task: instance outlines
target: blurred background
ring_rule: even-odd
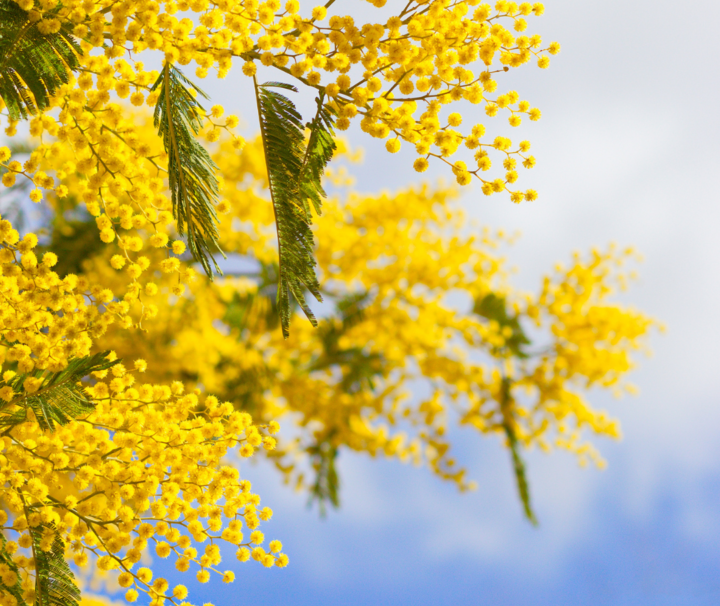
[[[547,71],[528,65],[499,79],[500,91],[515,89],[544,113],[542,121],[521,126],[519,137],[531,140],[538,167],[521,175],[520,187],[539,190],[539,201],[513,206],[505,196],[484,197],[477,186],[462,190],[468,213],[483,224],[523,234],[517,243],[505,251],[510,264],[518,268],[514,283],[527,290],[537,290],[541,273],[591,246],[634,245],[644,256],[639,279],[622,300],[666,323],[668,333],[652,337],[654,353],[630,378],[640,389],[640,396],[619,400],[597,395],[592,402],[622,420],[623,441],[596,443],[609,463],[607,470],[580,469],[571,455],[528,453],[527,462],[539,527],[534,529],[523,517],[507,452],[495,440],[481,440],[471,431],[456,433],[457,456],[480,486],[475,493],[459,494],[424,470],[342,452],[339,462],[342,481],[342,508],[323,519],[306,507],[306,496],[280,485],[278,475],[261,464],[241,469],[276,515],[264,528],[269,538],[281,539],[290,558],[289,568],[266,570],[256,565],[238,566],[236,583],[190,587],[197,601],[217,604],[260,603],[267,605],[499,604],[504,606],[625,605],[715,605],[720,603],[720,192],[719,53],[715,44],[720,5],[716,0],[699,0],[689,5],[663,0],[547,0],[545,16],[530,20],[530,31],[563,45]],[[353,168],[360,191],[396,190],[417,180],[410,151],[389,157],[381,140],[371,140],[355,126],[346,133],[351,143],[365,148],[365,164]],[[245,118],[247,137],[258,133],[250,81],[232,72],[226,82],[203,82],[213,100]],[[391,0],[382,12],[359,0],[341,0],[332,8],[374,21],[400,0]],[[423,178],[432,181],[450,173],[433,164]],[[469,106],[462,113],[472,122],[471,110],[483,120],[482,108]]]

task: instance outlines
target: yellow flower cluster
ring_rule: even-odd
[[[527,359],[507,361],[493,373],[492,379],[481,390],[480,398],[464,411],[462,422],[483,430],[508,420],[507,415],[511,413],[516,436],[527,446],[535,445],[547,451],[553,446],[575,452],[583,466],[589,459],[603,467],[604,462],[595,448],[581,438],[584,429],[613,438],[620,438],[619,424],[604,411],[594,411],[583,393],[594,387],[609,389],[618,397],[624,393],[635,393],[635,387],[624,380],[624,375],[634,368],[633,351],[649,354],[644,338],[654,328],[663,328],[657,322],[637,311],[619,306],[609,300],[619,290],[624,290],[635,272],[624,272],[621,267],[635,256],[631,248],[621,251],[612,246],[604,254],[594,249],[585,261],[577,252],[569,269],[558,267],[554,276],[545,278],[540,292],[536,297],[526,296],[515,304],[517,313],[545,332],[545,346]],[[495,404],[504,398],[511,400],[503,410],[494,410]],[[510,392],[503,397],[503,381],[509,381]]]
[[[318,471],[342,448],[426,464],[438,475],[465,490],[474,486],[450,452],[449,422],[543,448],[560,447],[601,463],[582,430],[617,438],[618,424],[584,400],[587,388],[631,389],[622,382],[654,321],[609,301],[628,276],[620,268],[629,253],[597,252],[546,279],[537,297],[517,292],[508,283],[502,258],[495,250],[505,239],[486,230],[468,231],[466,217],[455,203],[456,189],[419,186],[390,195],[349,195],[329,200],[316,232],[322,290],[333,309],[315,331],[306,323],[296,323],[289,341],[283,341],[273,300],[277,276],[273,206],[259,193],[269,185],[262,143],[234,136],[239,120],[217,104],[201,115],[201,133],[218,168],[220,195],[216,210],[233,216],[218,227],[221,249],[257,264],[258,272],[231,272],[216,282],[196,277],[174,223],[178,216],[168,192],[168,156],[148,115],[131,108],[156,105],[158,71],[145,69],[139,54],[157,52],[167,64],[195,65],[201,79],[214,67],[223,78],[238,57],[245,76],[255,78],[260,63],[317,90],[343,131],[357,118],[363,131],[385,141],[392,154],[406,141],[416,149],[415,169],[423,173],[432,157],[449,165],[459,186],[478,178],[486,195],[507,191],[514,202],[535,200],[537,192],[513,190],[519,166],[534,167],[529,142],[487,136],[483,124],[466,124],[456,103],[482,104],[488,118],[504,113],[512,127],[541,114],[514,91],[497,93],[496,75],[532,61],[544,69],[560,46],[526,33],[526,17],[542,15],[544,5],[498,0],[493,7],[478,0],[413,0],[383,23],[356,23],[354,17],[327,14],[333,0],[302,17],[296,0],[150,0],[18,0],[29,21],[49,36],[70,24],[81,45],[80,69],[54,96],[49,109],[29,121],[29,133],[40,141],[28,155],[0,148],[3,186],[30,181],[32,202],[44,199],[54,210],[53,239],[71,214],[77,235],[98,232],[102,247],[83,237],[72,244],[80,261],[72,271],[60,271],[55,252],[38,253],[38,235],[21,235],[0,217],[0,416],[9,421],[0,432],[0,502],[0,527],[12,540],[2,548],[20,572],[24,596],[33,602],[38,532],[42,552],[62,543],[79,567],[92,560],[100,570],[114,572],[130,603],[145,594],[154,605],[184,602],[188,592],[138,565],[148,548],[205,583],[214,571],[232,583],[233,572],[221,569],[221,543],[237,546],[237,558],[283,567],[289,562],[278,540],[267,544],[258,524],[272,515],[235,468],[220,465],[231,448],[244,458],[265,451],[289,481],[323,492],[305,479],[306,460]],[[110,365],[80,384],[91,408],[52,428],[30,405],[45,395],[44,379],[99,349],[111,350]],[[277,418],[284,415],[299,423],[295,441],[276,444]],[[14,585],[16,569],[0,561],[0,582]],[[147,375],[142,385],[117,356]],[[499,156],[503,175],[484,178]],[[455,159],[463,146],[474,160]],[[10,122],[4,133],[17,136],[17,123]],[[0,606],[9,606],[13,598],[2,595]],[[534,323],[531,343],[523,331]],[[338,157],[350,154],[339,141]]]
[[[0,148],[0,165],[7,169],[2,179],[7,188],[14,185],[18,176],[31,180],[35,184],[54,191],[50,201],[53,205],[83,202],[88,212],[94,217],[102,242],[116,244],[119,250],[112,258],[112,268],[127,273],[130,283],[122,293],[127,310],[136,304],[140,311],[134,315],[135,322],[142,327],[143,320],[153,318],[157,311],[156,306],[144,304],[156,291],[151,276],[157,272],[174,276],[172,291],[177,297],[185,291],[185,285],[195,277],[195,270],[180,260],[186,249],[186,243],[173,236],[175,228],[171,201],[167,194],[165,181],[166,171],[158,165],[157,160],[166,161],[166,155],[150,123],[143,117],[139,125],[137,115],[123,111],[120,105],[110,103],[99,112],[93,112],[83,90],[69,88],[71,101],[66,99],[60,114],[60,122],[66,113],[74,126],[62,126],[48,114],[30,121],[30,132],[42,139],[24,163],[12,159],[8,147]],[[29,194],[33,201],[39,201],[42,196],[38,188]],[[48,172],[54,173],[63,184],[56,187]],[[58,140],[45,144],[45,133]],[[226,203],[221,202],[218,210],[226,211]],[[106,62],[105,56],[95,59]]]
[[[514,145],[507,137],[486,138],[484,125],[475,122],[464,132],[458,129],[464,121],[459,111],[445,112],[444,107],[463,100],[482,105],[488,118],[504,112],[511,127],[519,126],[524,116],[537,121],[541,113],[512,90],[498,95],[496,75],[534,60],[543,69],[560,49],[556,42],[544,48],[540,35],[526,35],[527,17],[543,15],[544,5],[498,0],[493,7],[475,0],[411,0],[403,10],[383,23],[357,23],[352,16],[330,15],[322,5],[303,18],[298,1],[258,0],[131,0],[120,3],[109,0],[64,0],[60,5],[53,1],[18,0],[18,4],[45,33],[57,32],[62,24],[70,24],[83,49],[80,75],[59,91],[53,104],[60,111],[38,115],[29,124],[33,136],[47,132],[72,145],[78,155],[73,168],[87,181],[86,202],[113,221],[112,198],[125,198],[118,204],[132,208],[126,222],[138,216],[151,223],[161,222],[167,206],[141,187],[143,169],[135,170],[138,156],[162,168],[166,160],[120,125],[126,110],[115,101],[126,98],[133,106],[155,105],[158,94],[150,91],[159,74],[137,59],[144,53],[160,53],[166,61],[183,66],[195,62],[197,77],[205,78],[213,67],[221,79],[227,75],[235,58],[242,61],[242,74],[255,78],[258,63],[275,69],[324,95],[325,101],[337,113],[337,128],[344,130],[358,117],[362,130],[375,138],[387,139],[386,149],[397,153],[403,140],[414,146],[419,156],[413,166],[422,173],[431,157],[450,165],[458,183],[464,186],[477,176],[486,195],[507,190],[514,202],[536,199],[536,192],[513,190],[519,164],[530,169],[535,162],[526,140]],[[222,128],[234,128],[239,121],[233,115],[222,121],[223,107],[215,105],[207,116],[209,141],[218,140]],[[495,178],[483,178],[497,154],[505,173]],[[24,169],[40,188],[53,188],[52,179]],[[462,146],[473,152],[473,161],[450,160]],[[4,179],[8,183],[22,170],[15,165]],[[103,226],[107,240],[117,236],[109,224]],[[17,127],[11,122],[5,133],[14,135]],[[63,169],[57,180],[75,171]]]
[[[274,450],[278,424],[253,425],[251,416],[212,396],[200,400],[198,392],[184,393],[184,385],[176,380],[170,386],[136,382],[136,378],[121,362],[93,373],[92,381],[83,388],[95,409],[52,431],[37,420],[27,398],[50,396],[51,387],[42,381],[50,373],[62,371],[74,359],[86,356],[112,323],[130,327],[127,301],[115,302],[112,290],[93,286],[85,276],[68,275],[61,279],[52,269],[59,260],[51,251],[37,258],[37,236],[29,233],[22,238],[9,221],[0,218],[0,358],[3,367],[0,384],[0,413],[4,427],[0,437],[0,502],[10,515],[0,509],[0,529],[7,536],[17,535],[4,547],[24,579],[22,584],[28,604],[34,602],[34,558],[27,554],[33,543],[32,528],[43,534],[39,549],[49,551],[58,537],[70,548],[76,565],[83,566],[94,553],[100,570],[120,570],[120,581],[130,602],[144,592],[158,604],[163,597],[180,604],[187,592],[181,585],[170,590],[165,579],[154,579],[149,568],[134,568],[149,547],[162,558],[174,555],[178,571],[196,570],[198,580],[207,581],[211,572],[219,572],[225,582],[233,581],[233,572],[219,570],[221,541],[236,546],[239,561],[253,559],[267,566],[285,566],[289,562],[278,540],[266,547],[258,525],[273,515],[234,468],[219,464],[232,448],[242,457],[252,457],[257,449]],[[0,580],[10,587],[18,573],[0,561]],[[10,606],[15,597],[2,594],[0,604]],[[148,363],[136,359],[135,370],[145,372]],[[19,414],[24,415],[19,423],[12,420]],[[205,543],[204,551],[198,554],[198,545]]]
[[[15,365],[15,370],[8,370],[2,378],[7,383],[15,372],[28,373],[35,369],[57,371],[66,367],[68,359],[82,357],[89,353],[94,340],[102,336],[113,323],[127,328],[131,322],[127,314],[129,306],[126,302],[116,302],[110,289],[89,283],[85,277],[70,275],[61,278],[51,269],[57,262],[57,255],[46,251],[39,260],[36,251],[38,239],[34,233],[27,233],[22,239],[9,221],[0,218],[0,342],[6,348],[1,359]],[[13,390],[7,385],[0,389],[0,398],[7,402],[14,398]],[[36,389],[37,379],[28,378],[24,389],[31,393]]]
[[[235,411],[230,403],[220,403],[212,396],[200,401],[196,393],[183,394],[183,384],[161,385],[139,384],[120,364],[101,372],[97,382],[85,390],[97,406],[90,415],[73,421],[53,433],[43,432],[36,421],[25,422],[4,433],[0,464],[0,499],[13,517],[0,512],[2,530],[18,537],[5,547],[27,579],[33,577],[34,561],[17,549],[31,547],[29,528],[44,525],[46,550],[58,536],[67,544],[78,567],[87,564],[89,554],[95,554],[100,570],[119,570],[119,584],[128,589],[125,598],[132,603],[143,592],[158,603],[162,597],[179,604],[188,593],[182,585],[170,589],[166,579],[154,578],[151,569],[135,567],[150,547],[161,558],[173,557],[179,572],[194,571],[198,580],[205,583],[215,571],[227,582],[233,582],[233,572],[220,570],[220,543],[237,546],[237,559],[243,562],[252,558],[266,566],[285,566],[289,562],[279,542],[273,540],[266,551],[264,536],[258,529],[261,520],[269,520],[273,513],[268,507],[260,508],[260,498],[251,492],[250,482],[240,479],[237,468],[219,465],[230,449],[238,447],[241,457],[251,457],[257,447],[274,448],[277,423],[264,427],[254,426],[249,414]],[[27,583],[27,600],[32,603],[32,583]]]
[[[416,462],[426,461],[437,474],[466,488],[472,485],[451,452],[447,430],[453,418],[486,434],[504,434],[504,423],[511,421],[521,442],[546,448],[555,446],[572,450],[583,461],[597,454],[578,437],[583,428],[600,435],[618,436],[617,423],[591,408],[582,395],[588,386],[617,387],[655,322],[610,301],[616,281],[626,280],[612,269],[624,256],[616,251],[594,255],[588,263],[578,259],[569,270],[545,281],[539,296],[524,295],[509,287],[497,248],[506,238],[481,229],[468,236],[467,219],[455,201],[455,190],[423,186],[380,196],[354,194],[328,200],[316,231],[319,243],[317,255],[325,297],[334,302],[351,293],[369,293],[360,318],[346,328],[337,316],[322,320],[318,330],[298,321],[286,342],[273,322],[272,302],[258,290],[257,276],[231,275],[214,283],[198,278],[185,298],[173,302],[158,297],[159,315],[133,343],[108,333],[102,344],[127,357],[139,356],[150,360],[153,379],[164,382],[180,375],[265,420],[287,415],[300,420],[300,438],[271,452],[280,470],[294,482],[307,483],[302,461],[319,443]],[[230,141],[222,141],[214,158],[220,169],[234,221],[220,224],[221,246],[229,253],[255,259],[269,266],[275,258],[272,208],[258,197],[265,179],[261,143],[251,140],[240,155],[225,153]],[[509,312],[527,327],[537,323],[529,359],[513,356],[508,344],[516,337],[511,327],[467,310],[488,293],[505,298]],[[322,368],[326,337],[331,331],[343,332],[336,345],[339,352],[359,352],[380,365],[373,389],[347,388],[348,361]],[[101,255],[87,266],[88,276],[112,286],[119,281]],[[241,327],[233,324],[227,312],[237,298],[247,302]],[[503,403],[503,381],[511,381],[512,408]],[[427,391],[408,394],[407,382],[427,385]],[[447,293],[457,293],[463,300],[460,306],[448,304]],[[161,292],[170,292],[165,279],[157,281]]]

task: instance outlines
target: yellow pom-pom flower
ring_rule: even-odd
[[[318,6],[312,9],[312,19],[320,21],[324,20],[327,14],[327,9],[323,6]]]

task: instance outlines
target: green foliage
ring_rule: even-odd
[[[58,257],[58,262],[52,269],[62,278],[70,274],[81,274],[83,270],[83,262],[94,258],[104,250],[105,245],[100,238],[99,233],[94,221],[73,220],[64,220],[61,215],[56,215],[49,242],[41,250],[55,252]]]
[[[300,174],[298,179],[302,200],[310,200],[313,204],[316,213],[321,214],[322,199],[326,197],[321,181],[325,168],[332,158],[336,149],[336,145],[333,134],[333,127],[334,121],[332,113],[323,103],[323,93],[316,100],[318,109],[312,122],[305,124],[310,130],[310,135],[307,145]]]
[[[353,394],[365,389],[375,390],[375,379],[384,373],[384,361],[382,355],[357,346],[340,348],[341,338],[354,326],[365,319],[365,309],[370,300],[368,293],[359,293],[340,298],[335,304],[334,314],[320,321],[317,333],[321,347],[308,364],[297,369],[301,372],[306,373],[329,370],[340,371],[342,391]],[[260,281],[257,290],[245,293],[235,293],[226,308],[223,321],[231,327],[239,330],[239,338],[243,337],[243,331],[260,332],[274,329],[280,322],[279,311],[276,303],[277,281],[277,264],[263,264],[259,275]],[[254,371],[240,381],[236,387],[243,392],[249,390],[268,389],[271,384],[269,373]]]
[[[283,335],[288,336],[291,313],[290,294],[314,326],[318,324],[305,299],[304,290],[311,292],[318,301],[322,301],[315,269],[316,263],[313,256],[314,240],[311,228],[312,216],[309,200],[318,214],[321,209],[321,201],[325,194],[320,183],[321,176],[335,149],[332,132],[332,116],[322,103],[322,98],[318,98],[318,111],[313,121],[307,126],[311,128],[310,138],[306,146],[301,117],[294,105],[287,97],[269,89],[279,88],[296,92],[296,88],[285,83],[270,82],[256,86],[257,104],[269,183],[278,234],[279,264],[279,277],[277,299]]]
[[[532,509],[529,487],[526,474],[524,461],[520,455],[519,446],[514,430],[509,422],[505,422],[503,425],[511,451],[514,471],[518,492],[522,502],[525,515],[530,522],[534,525],[538,524],[537,519]]]
[[[16,599],[18,606],[24,606],[25,604],[22,596],[23,592],[21,585],[21,580],[19,570],[12,558],[5,550],[7,540],[1,531],[0,534],[0,565],[5,565],[14,575],[14,582],[10,584],[6,584],[3,579],[6,575],[0,575],[0,593],[13,596]]]
[[[501,329],[508,327],[512,330],[511,336],[505,340],[505,344],[503,348],[505,352],[523,360],[529,356],[523,349],[531,343],[529,339],[524,332],[517,316],[509,314],[505,298],[494,293],[490,293],[476,300],[473,309],[475,313],[489,320],[497,322]]]
[[[496,349],[493,353],[527,360],[529,356],[525,348],[531,344],[520,323],[517,315],[509,313],[506,298],[492,292],[475,300],[473,312],[480,316],[497,323],[501,329],[509,328],[512,332],[505,339],[504,345]],[[524,462],[520,453],[521,445],[517,438],[512,411],[513,406],[512,385],[508,378],[504,378],[502,383],[501,406],[503,417],[502,425],[511,453],[516,484],[526,518],[534,525],[538,524],[536,517],[532,509],[530,491]]]
[[[71,72],[79,67],[78,56],[82,50],[71,35],[73,23],[64,20],[58,32],[47,34],[40,33],[37,21],[31,21],[28,13],[11,0],[0,0],[0,94],[7,107],[12,120],[27,119],[29,115],[35,114],[49,107],[50,99],[56,92],[58,88],[69,81]],[[45,12],[46,18],[51,18],[62,8],[59,4],[55,10]]]
[[[520,446],[515,431],[511,412],[512,408],[511,382],[508,378],[504,378],[502,385],[501,403],[504,419],[502,425],[506,435],[511,452],[515,477],[519,495],[522,503],[525,515],[530,522],[534,525],[538,524],[537,519],[532,509],[529,486],[524,462],[520,454]]]
[[[340,347],[341,339],[352,327],[365,320],[365,310],[370,301],[370,293],[364,292],[346,296],[336,302],[336,314],[322,321],[318,329],[319,336],[322,346],[321,352],[314,356],[307,370],[310,372],[328,370],[335,371],[340,370],[340,388],[344,393],[356,394],[364,390],[374,390],[376,379],[384,374],[384,360],[381,354],[366,351],[364,348],[356,346],[344,348]],[[326,503],[338,508],[340,504],[339,496],[340,482],[336,466],[336,462],[339,450],[332,442],[332,432],[307,449],[316,479],[310,489],[309,505],[317,501],[321,516],[326,515]]]
[[[526,360],[529,356],[525,348],[531,344],[520,323],[517,315],[509,313],[506,298],[492,292],[475,300],[473,312],[480,316],[497,323],[501,329],[509,328],[512,332],[505,339],[504,345],[497,349],[494,353]],[[525,515],[534,526],[538,523],[531,505],[530,491],[524,462],[520,453],[521,445],[518,440],[514,427],[514,420],[512,414],[513,402],[511,390],[513,386],[508,378],[504,378],[502,383],[501,406],[503,417],[502,425],[511,453],[516,484]]]
[[[56,527],[52,524],[41,524],[37,526],[28,528],[32,541],[32,549],[35,562],[36,575],[35,580],[35,600],[33,606],[79,606],[81,595],[80,591],[75,582],[74,576],[65,559],[65,546],[59,535]],[[18,567],[6,550],[7,541],[4,535],[0,532],[0,564],[5,565],[14,575],[15,582],[9,585],[4,582],[5,575],[0,576],[0,591],[15,598],[17,606],[30,606],[23,598],[23,591]],[[41,549],[45,537],[52,537],[52,543],[48,551]]]
[[[367,351],[362,347],[355,346],[346,348],[340,348],[341,338],[354,326],[363,321],[365,317],[365,308],[369,301],[369,293],[358,293],[342,298],[336,303],[337,315],[328,318],[321,323],[318,329],[323,351],[314,356],[308,370],[311,372],[336,368],[340,368],[342,373],[340,385],[345,393],[357,393],[364,389],[375,390],[375,379],[383,374],[384,361],[381,354]]]
[[[308,505],[312,505],[316,500],[319,506],[320,514],[323,518],[327,512],[326,503],[331,504],[334,508],[338,508],[340,504],[339,495],[340,482],[336,467],[336,462],[338,454],[338,448],[332,444],[331,435],[306,450],[311,458],[311,464],[315,473],[315,481],[311,487]]]
[[[0,383],[0,387],[9,385],[17,395],[13,400],[0,406],[0,426],[13,426],[26,421],[28,417],[28,410],[32,410],[41,429],[55,431],[55,424],[64,425],[76,418],[92,411],[95,406],[87,397],[79,381],[93,372],[109,369],[120,361],[108,361],[109,352],[102,352],[94,355],[71,359],[66,368],[58,372],[50,372],[39,370],[17,375],[7,383]],[[22,384],[30,377],[41,379],[40,387],[34,393],[27,393]]]
[[[151,90],[159,90],[159,95],[154,114],[154,124],[162,138],[168,157],[168,177],[174,215],[179,233],[187,238],[188,247],[195,260],[199,261],[208,276],[213,277],[212,261],[216,272],[221,273],[212,252],[222,252],[219,246],[218,221],[215,205],[220,191],[216,174],[217,167],[208,153],[196,139],[201,127],[201,113],[203,109],[196,100],[191,90],[207,99],[207,95],[192,83],[173,65],[167,63]]]
[[[337,299],[333,314],[319,322],[317,333],[321,347],[308,363],[295,366],[299,373],[330,371],[333,376],[339,377],[339,387],[343,392],[354,394],[366,389],[375,390],[375,380],[384,373],[384,358],[379,354],[366,351],[361,347],[340,348],[341,338],[354,326],[366,319],[365,309],[371,301],[369,293],[364,292]],[[239,338],[243,337],[242,331],[260,332],[273,329],[280,323],[275,297],[277,286],[277,265],[261,265],[258,290],[242,294],[236,293],[226,309],[223,321],[240,332]],[[326,515],[327,505],[337,508],[340,503],[339,497],[340,481],[335,462],[340,450],[332,444],[332,435],[316,435],[314,443],[306,448],[314,475],[314,481],[310,488],[310,505],[317,501],[322,516]],[[253,413],[259,407],[259,401],[278,379],[273,370],[265,366],[256,366],[240,370],[233,381],[225,386],[226,397],[236,403],[240,409]],[[218,363],[218,370],[222,372],[224,361]]]
[[[277,304],[277,296],[279,277],[279,267],[277,263],[259,263],[259,273],[251,275],[257,279],[257,290],[244,293],[235,292],[231,301],[227,307],[223,321],[233,328],[237,328],[241,333],[246,328],[253,332],[258,332],[275,329],[280,324],[280,319]],[[293,305],[291,312],[296,311]]]
[[[33,550],[36,567],[35,606],[79,606],[81,594],[74,580],[74,576],[64,558],[65,546],[53,524],[42,524],[28,528],[33,541]],[[55,535],[50,550],[45,551],[40,547],[47,532]]]

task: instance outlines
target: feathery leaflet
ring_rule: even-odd
[[[299,178],[300,191],[303,200],[309,199],[312,203],[317,214],[321,214],[322,199],[327,196],[322,187],[321,181],[325,168],[333,156],[336,149],[336,145],[333,134],[334,117],[329,108],[323,104],[324,95],[322,92],[316,100],[318,109],[312,122],[305,124],[310,130],[310,135],[307,145]]]
[[[36,606],[79,606],[81,594],[75,582],[73,574],[64,558],[65,546],[54,524],[41,524],[29,529],[33,543],[33,551],[36,565],[35,600]],[[48,550],[41,549],[48,535],[53,537],[51,545]]]
[[[0,406],[0,426],[10,426],[25,422],[28,418],[28,410],[32,410],[39,425],[42,430],[55,431],[55,425],[64,425],[76,418],[94,410],[95,406],[87,396],[78,381],[93,372],[109,369],[120,361],[107,360],[109,352],[102,352],[97,354],[69,360],[67,367],[61,371],[52,373],[36,370],[30,373],[17,375],[7,384],[19,395],[10,402]],[[22,384],[29,377],[39,378],[42,382],[34,393],[26,393]]]
[[[512,422],[510,410],[512,405],[511,386],[510,378],[504,377],[502,383],[501,406],[504,418],[502,426],[506,435],[511,452],[515,477],[519,495],[522,502],[525,515],[530,522],[536,526],[538,523],[535,515],[532,509],[531,503],[529,486],[525,469],[525,465],[519,451],[520,445],[514,428]]]
[[[2,532],[0,532],[0,565],[4,565],[7,569],[8,573],[0,575],[0,594],[13,596],[19,606],[24,606],[23,592],[19,570],[11,555],[7,553],[6,548],[7,540]]]
[[[168,177],[174,215],[179,233],[186,236],[189,250],[211,279],[213,275],[212,262],[216,272],[222,273],[213,256],[213,252],[220,252],[217,224],[218,220],[215,206],[219,193],[219,186],[216,174],[217,167],[208,153],[195,138],[202,126],[201,114],[204,110],[197,102],[191,90],[207,99],[207,95],[191,82],[173,65],[167,62],[151,90],[160,92],[154,114],[154,124],[162,138],[168,157]]]
[[[71,73],[79,67],[78,55],[82,53],[80,47],[71,34],[73,23],[62,21],[58,32],[44,34],[39,30],[39,21],[31,21],[28,13],[11,0],[0,0],[0,94],[12,120],[24,119],[49,107],[51,98],[59,87],[67,83]],[[62,8],[59,4],[56,9],[44,13],[49,19]]]
[[[294,105],[287,97],[270,89],[278,88],[297,92],[296,88],[288,84],[271,82],[260,85],[256,83],[256,96],[267,171],[278,236],[279,262],[279,275],[277,299],[283,334],[288,337],[291,310],[290,301],[291,293],[314,327],[317,322],[305,299],[304,290],[308,290],[318,301],[322,301],[315,269],[316,263],[313,256],[314,240],[311,228],[312,216],[309,201],[313,204],[315,212],[320,213],[322,199],[325,195],[320,182],[323,171],[336,148],[332,138],[332,116],[328,109],[323,107],[322,98],[318,99],[318,113],[308,126],[312,129],[309,141],[306,146],[301,117]]]

